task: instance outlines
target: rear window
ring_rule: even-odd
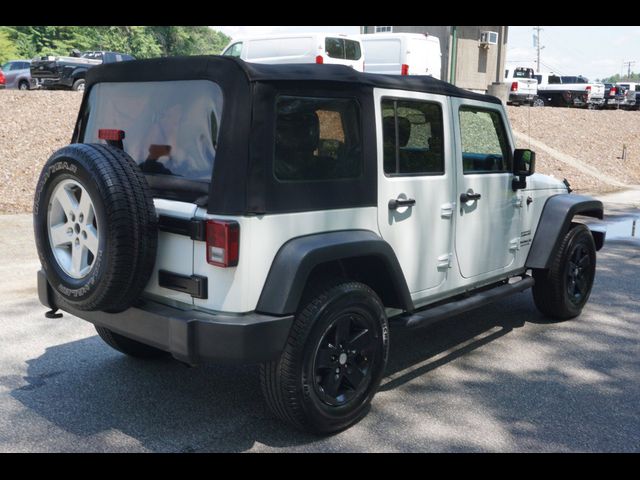
[[[310,181],[343,179],[360,177],[362,170],[362,142],[359,104],[355,99],[343,98],[322,98],[282,96],[277,100],[276,135],[274,173],[277,179],[283,181]]]
[[[331,58],[351,60],[359,60],[361,57],[361,47],[359,42],[347,39],[327,37],[325,40],[325,46],[326,54]]]
[[[218,84],[205,80],[189,80],[168,82],[106,83],[97,84],[91,88],[87,104],[88,116],[83,139],[83,143],[106,143],[98,138],[98,129],[116,129],[125,131],[124,149],[138,164],[145,174],[173,176],[203,182],[210,182],[216,154],[216,147],[223,104],[222,92]]]

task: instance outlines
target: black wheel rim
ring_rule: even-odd
[[[572,303],[578,305],[584,300],[589,292],[591,284],[591,268],[592,264],[591,257],[588,250],[585,245],[579,244],[573,250],[569,258],[567,273],[567,293],[569,298]]]
[[[344,406],[364,392],[371,380],[371,369],[375,363],[377,338],[364,316],[356,313],[339,315],[325,332],[316,350],[313,366],[314,378],[314,388],[319,398],[325,403],[331,406]]]

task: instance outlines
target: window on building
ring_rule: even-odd
[[[392,32],[392,26],[375,26],[375,33],[381,33],[388,32]]]

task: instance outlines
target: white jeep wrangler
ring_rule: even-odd
[[[324,434],[344,429],[364,416],[383,376],[389,352],[389,324],[407,328],[421,327],[531,287],[537,308],[550,317],[564,320],[579,315],[589,297],[595,274],[596,252],[604,243],[604,233],[591,231],[574,216],[603,217],[600,201],[572,194],[564,183],[533,172],[536,156],[529,150],[516,150],[506,112],[498,99],[465,91],[433,78],[364,74],[339,65],[258,65],[227,57],[208,56],[141,60],[95,67],[90,72],[71,144],[54,153],[42,170],[34,200],[34,230],[42,268],[38,275],[38,293],[51,319],[59,308],[94,324],[100,336],[115,349],[140,358],[166,354],[191,365],[209,361],[260,364],[262,389],[273,414],[297,427]]]

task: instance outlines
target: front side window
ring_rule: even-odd
[[[553,75],[549,75],[548,79],[548,83],[551,84],[561,84],[562,82],[560,77]]]
[[[129,82],[97,83],[90,91],[87,108],[89,113],[82,143],[105,143],[99,137],[99,129],[109,129],[124,130],[123,149],[137,162],[144,174],[172,176],[202,182],[210,182],[216,154],[216,146],[223,105],[222,91],[217,84],[206,80],[186,80],[166,82]]]
[[[362,171],[362,141],[359,103],[355,99],[343,98],[320,98],[289,96],[282,96],[277,99],[276,112],[274,174],[277,179],[283,181],[312,181],[356,178],[360,176]]]
[[[460,108],[459,115],[462,150],[463,174],[511,172],[511,158],[509,146],[505,130],[499,112],[495,111],[466,106]]]
[[[384,166],[385,175],[431,175],[444,174],[444,155],[443,118],[442,109],[439,104],[424,101],[384,99],[382,103]]]
[[[223,54],[225,56],[237,57],[238,59],[241,55],[242,47],[242,42],[238,42],[230,46]]]

